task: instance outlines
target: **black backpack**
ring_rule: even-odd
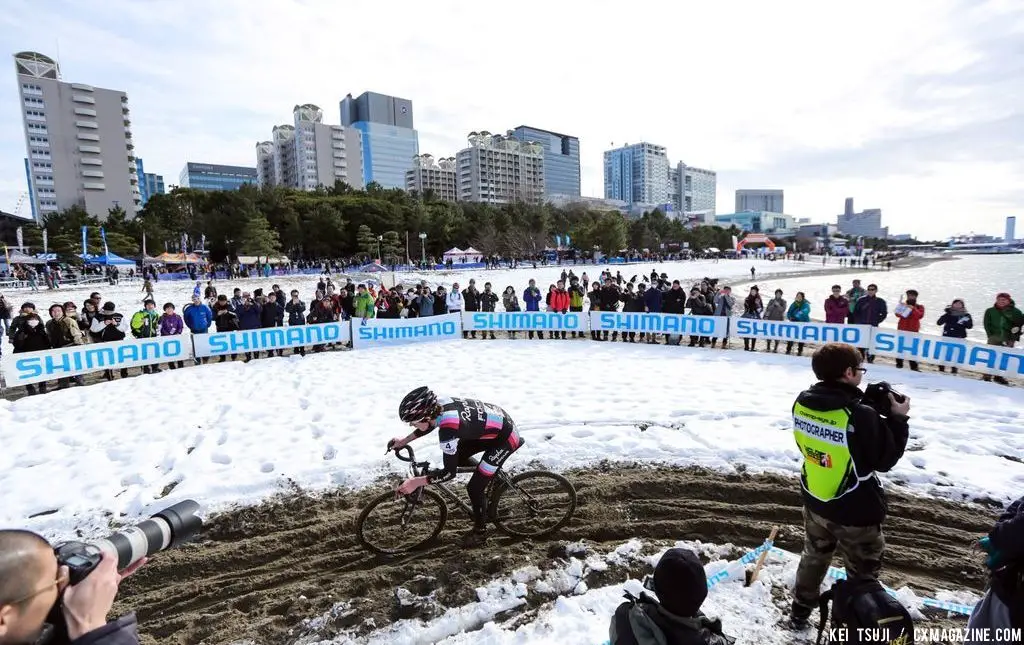
[[[914,645],[913,622],[907,609],[887,592],[875,578],[854,578],[846,580],[837,580],[831,589],[821,595],[819,609],[820,616],[817,643],[820,645],[829,613],[828,604],[832,602],[831,628],[844,630],[841,642],[857,645],[864,643],[881,643],[893,645]]]

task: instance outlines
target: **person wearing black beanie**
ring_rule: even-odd
[[[638,598],[627,592],[625,596],[627,600],[616,609],[609,629],[611,645],[732,645],[734,639],[723,634],[720,620],[709,618],[699,611],[707,595],[707,580],[702,562],[693,551],[681,548],[671,548],[663,555],[655,568],[654,574],[644,585],[657,595],[657,600],[643,591]]]

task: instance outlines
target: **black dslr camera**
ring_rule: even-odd
[[[901,403],[905,401],[906,396],[893,389],[889,383],[883,381],[876,383],[872,383],[867,386],[861,400],[862,403],[871,407],[880,415],[886,417],[890,416],[892,412],[892,405],[888,395],[891,394],[896,401]]]
[[[117,558],[117,570],[122,570],[148,556],[171,547],[176,547],[192,538],[202,527],[202,519],[196,515],[200,505],[192,500],[184,500],[173,505],[134,526],[125,528],[91,544],[74,541],[59,544],[54,550],[59,565],[69,567],[69,586],[77,585],[89,575],[100,563],[104,552]],[[61,602],[59,598],[47,616],[44,637],[36,642],[58,645],[69,641]]]

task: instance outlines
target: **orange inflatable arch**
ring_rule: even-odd
[[[770,250],[774,251],[776,247],[775,243],[766,235],[762,234],[752,233],[744,237],[744,239],[739,241],[736,248],[737,252],[741,251],[747,243],[762,243],[768,246]]]

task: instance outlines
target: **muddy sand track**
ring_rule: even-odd
[[[664,541],[694,539],[752,547],[763,541],[773,523],[783,527],[777,545],[798,553],[802,543],[801,501],[794,478],[768,475],[725,475],[707,470],[613,466],[566,473],[579,491],[579,504],[573,522],[552,539],[532,544],[497,535],[483,548],[461,549],[458,539],[469,523],[459,512],[452,515],[438,543],[411,556],[389,559],[364,552],[354,538],[354,523],[363,504],[381,491],[378,487],[359,493],[332,492],[314,497],[297,491],[260,505],[223,514],[209,521],[200,542],[162,554],[123,584],[119,609],[137,611],[146,643],[227,643],[249,638],[262,645],[291,642],[301,634],[300,621],[326,613],[337,602],[354,599],[355,618],[338,620],[328,630],[365,629],[367,617],[379,628],[401,617],[394,599],[394,588],[426,575],[439,603],[449,608],[477,600],[474,588],[515,568],[531,565],[548,568],[568,541],[585,540],[600,553],[634,537]],[[883,580],[894,587],[910,584],[919,594],[939,588],[984,588],[984,573],[970,547],[971,541],[989,530],[996,511],[891,493]]]

